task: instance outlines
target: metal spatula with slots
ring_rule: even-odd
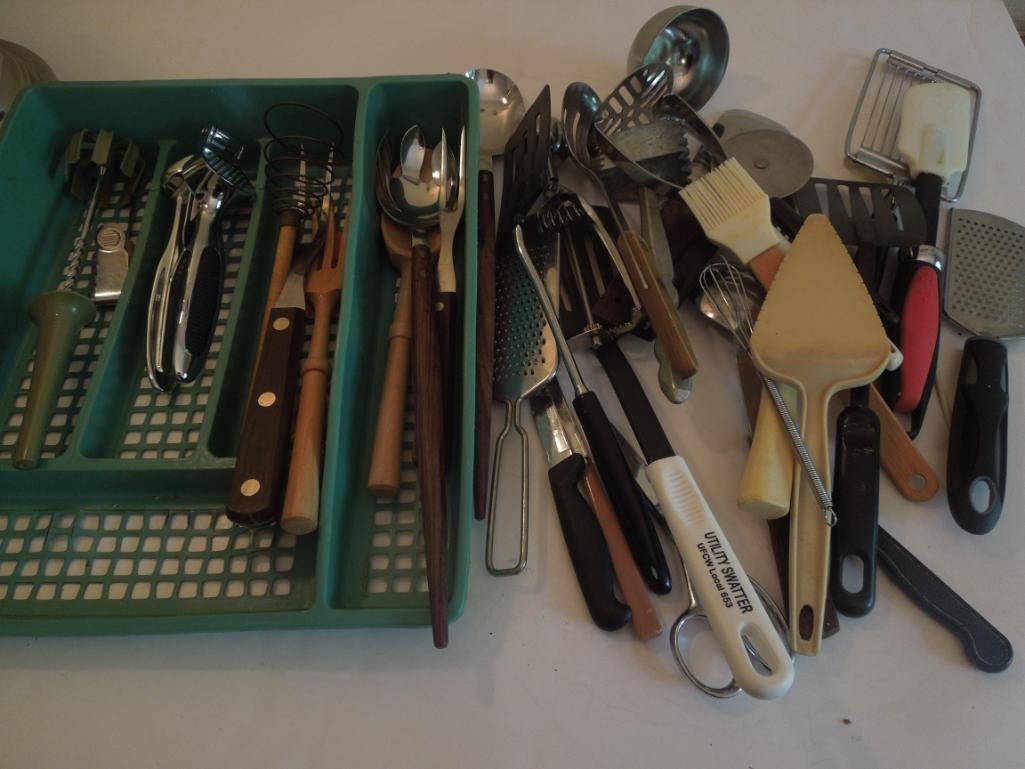
[[[780,267],[762,308],[750,342],[755,363],[765,376],[794,385],[801,399],[799,425],[804,441],[827,489],[829,485],[828,401],[838,391],[874,382],[885,366],[891,348],[872,301],[844,245],[824,215],[809,216]],[[794,479],[790,547],[789,622],[792,646],[798,653],[816,655],[821,642],[823,613],[828,585],[830,531],[807,478],[799,469]]]

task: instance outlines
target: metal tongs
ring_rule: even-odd
[[[222,288],[224,260],[220,231],[223,213],[237,194],[252,195],[252,186],[238,165],[244,146],[212,126],[203,130],[198,155],[188,155],[170,166],[164,178],[164,190],[176,201],[169,240],[156,268],[147,316],[146,360],[149,379],[159,391],[171,391],[178,382],[191,382],[199,375],[213,336]]]

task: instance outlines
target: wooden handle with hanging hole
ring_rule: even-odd
[[[632,283],[655,332],[665,351],[676,375],[684,380],[692,376],[698,371],[698,363],[682,325],[679,313],[670,300],[653,267],[648,248],[635,232],[625,231],[620,235],[617,244]]]
[[[879,418],[881,431],[880,458],[882,467],[900,493],[906,498],[912,501],[926,501],[935,495],[939,489],[939,481],[932,469],[907,434],[899,419],[892,411],[874,384],[870,386],[869,406]]]
[[[604,536],[611,558],[614,572],[625,602],[631,608],[633,629],[638,638],[645,640],[661,635],[663,629],[661,620],[631,553],[613,507],[596,469],[592,463],[587,462],[584,469],[583,480],[584,491]]]

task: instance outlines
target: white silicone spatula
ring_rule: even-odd
[[[939,203],[943,189],[953,175],[963,173],[967,166],[971,131],[971,92],[964,88],[950,83],[937,82],[914,85],[907,90],[902,102],[897,147],[902,160],[908,165],[910,175],[915,181],[916,195],[925,212],[927,225],[927,242],[935,245]]]

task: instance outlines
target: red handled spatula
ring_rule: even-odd
[[[909,88],[903,98],[897,148],[901,159],[907,164],[926,223],[925,244],[936,245],[940,202],[949,181],[964,174],[968,164],[972,118],[972,92],[959,85],[942,82],[916,84]],[[904,354],[900,377],[900,394],[893,406],[896,411],[913,414],[913,433],[921,424],[931,391],[938,347],[940,315],[940,273],[943,257],[927,246],[918,249],[916,258],[902,265],[898,281],[902,297],[899,347]]]

